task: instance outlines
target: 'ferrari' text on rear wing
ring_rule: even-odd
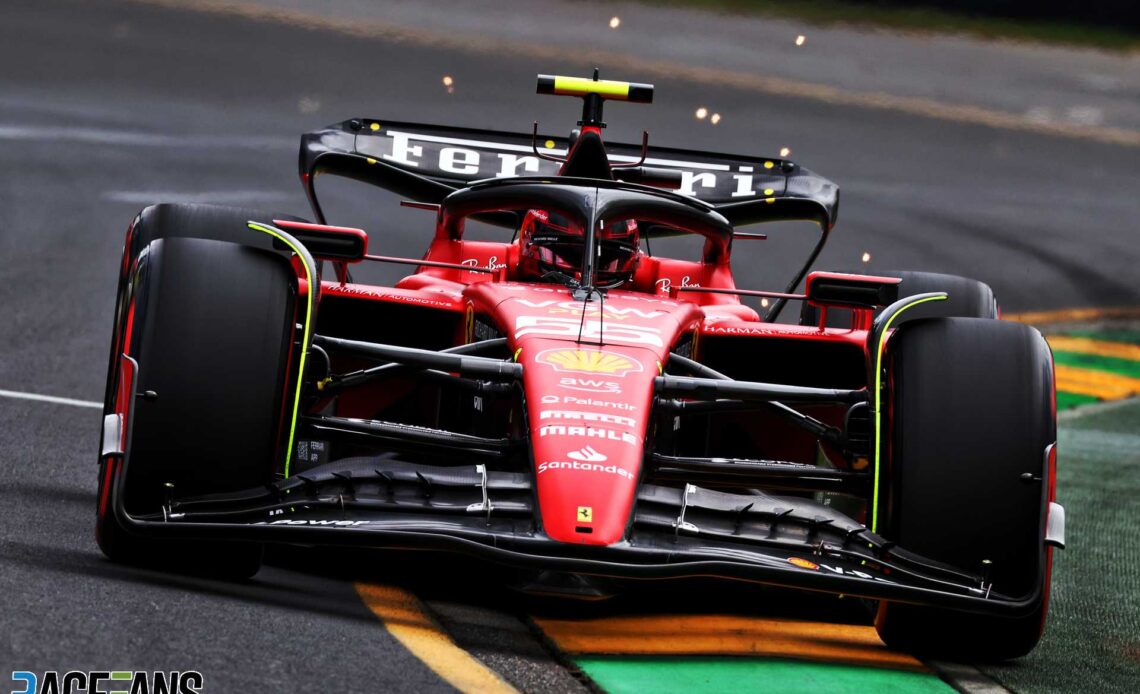
[[[522,176],[555,176],[572,143],[569,138],[363,119],[352,119],[302,136],[300,173],[310,184],[315,173],[326,172],[364,180],[422,201],[437,202],[454,190],[477,180]],[[783,159],[724,154],[651,146],[643,162],[641,146],[606,142],[606,153],[612,165],[642,165],[679,172],[679,192],[718,207],[752,202],[764,204],[772,218],[809,218],[829,227],[834,224],[838,206],[838,186],[792,162]]]

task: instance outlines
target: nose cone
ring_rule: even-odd
[[[633,506],[641,466],[657,356],[645,349],[613,346],[600,347],[541,340],[528,340],[519,358],[525,365],[527,406],[536,474],[538,500],[544,531],[554,540],[571,543],[605,545],[621,541]]]
[[[524,387],[542,529],[555,541],[580,544],[603,545],[621,542],[631,514],[641,470],[655,377],[681,333],[695,328],[702,312],[694,305],[615,288],[603,300],[585,302],[575,299],[566,287],[532,284],[479,282],[463,290],[479,312],[489,314],[503,333],[524,369]]]

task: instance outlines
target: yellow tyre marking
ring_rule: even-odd
[[[834,105],[891,111],[928,118],[1008,130],[1080,139],[1121,146],[1140,146],[1140,131],[1124,128],[1036,122],[1021,114],[972,105],[947,102],[924,97],[849,90],[829,85],[761,75],[751,72],[698,67],[682,63],[634,57],[617,51],[590,50],[591,64],[604,64],[609,69],[717,85],[775,95],[808,99]],[[264,7],[228,0],[133,0],[137,3],[280,23],[312,30],[331,31],[355,37],[393,41],[480,54],[491,53],[507,56],[517,56],[539,61],[565,60],[567,50],[562,46],[520,42],[487,41],[485,37],[407,27],[375,20],[336,19],[305,11]]]
[[[678,656],[685,655],[717,655],[805,659],[926,672],[926,666],[910,655],[889,650],[881,641],[873,627],[789,620],[713,615],[655,615],[610,618],[594,620],[535,620],[560,649],[571,654]]]
[[[355,583],[355,589],[367,607],[381,620],[389,633],[451,686],[464,693],[510,693],[517,694],[517,690],[466,651],[457,646],[424,610],[421,603],[413,594],[395,587],[361,583]]]
[[[1106,341],[1089,338],[1055,335],[1047,336],[1047,340],[1052,349],[1056,351],[1069,352],[1137,361],[1140,361],[1140,345]]]
[[[1078,367],[1055,364],[1056,386],[1058,391],[1091,396],[1103,399],[1120,399],[1140,394],[1140,378],[1131,377]]]
[[[1056,323],[1121,318],[1140,318],[1140,306],[1129,306],[1127,307],[1090,308],[1076,308],[1046,311],[1003,314],[1002,319],[1035,325],[1042,325]]]
[[[874,399],[874,428],[875,434],[872,508],[871,515],[871,532],[877,532],[877,518],[880,505],[879,502],[881,459],[882,421],[881,423],[882,406],[881,399],[883,391],[882,382],[883,371],[882,361],[885,345],[891,326],[898,316],[915,306],[934,301],[944,301],[949,298],[945,292],[923,298],[910,297],[907,303],[890,316],[882,327],[878,342],[875,346]]]
[[[246,224],[249,229],[267,234],[289,247],[305,271],[306,293],[305,317],[298,363],[298,375],[294,397],[284,467],[284,476],[289,476],[303,385],[303,376],[306,372],[306,360],[312,327],[312,317],[317,289],[314,283],[314,278],[317,274],[311,263],[311,256],[305,251],[299,241],[276,227],[251,221]]]

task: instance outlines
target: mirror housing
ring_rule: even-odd
[[[805,293],[808,302],[817,306],[832,306],[862,308],[878,308],[890,305],[898,299],[898,289],[901,279],[892,277],[869,276],[826,272],[812,272],[807,276]]]
[[[287,232],[303,244],[314,259],[356,263],[363,260],[367,254],[368,242],[368,235],[361,229],[287,220],[273,220],[274,225]]]

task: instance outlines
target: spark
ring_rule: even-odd
[[[609,27],[612,29],[617,29],[620,25],[621,21],[619,16],[613,16],[609,21]]]
[[[768,298],[762,298],[760,302],[761,306],[765,308],[769,307],[769,302]]]
[[[721,119],[721,115],[718,113],[713,113],[709,121],[714,125],[718,124]]]
[[[804,35],[798,35],[795,40],[795,46],[801,46],[805,44],[806,38]]]
[[[442,79],[442,83],[445,87],[448,94],[452,94],[454,91],[454,81],[451,75],[444,75]]]
[[[780,149],[779,153],[781,157],[785,157],[789,156],[791,152],[790,148],[786,147],[784,147]]]
[[[862,258],[862,262],[866,263],[870,261],[871,259],[871,255],[870,253],[865,251],[862,255],[861,260]]]
[[[320,100],[310,97],[302,97],[298,103],[298,110],[303,114],[313,114],[320,110],[321,106]]]
[[[704,119],[708,114],[708,109],[702,106],[696,110],[695,115],[697,119]]]

